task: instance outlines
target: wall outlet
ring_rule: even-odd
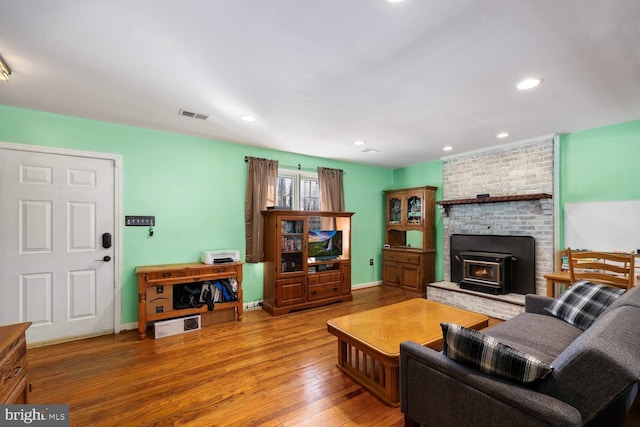
[[[374,260],[372,259],[374,258],[370,259],[369,264],[371,266],[375,265],[374,264]]]
[[[259,310],[262,306],[264,301],[260,300],[255,300],[243,304],[244,308],[244,310],[248,311],[255,310]]]

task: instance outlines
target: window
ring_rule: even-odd
[[[280,170],[278,174],[277,195],[277,206],[289,207],[294,210],[320,211],[319,188],[317,174],[307,173],[296,171]]]

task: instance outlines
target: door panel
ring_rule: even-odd
[[[96,249],[96,226],[95,221],[96,215],[94,203],[68,203],[69,235],[67,240],[69,243],[68,251],[92,251]]]
[[[84,271],[75,271],[69,273],[69,314],[68,321],[91,318],[96,316],[96,295],[97,291],[96,274],[95,270],[88,270]]]
[[[306,280],[306,276],[298,276],[298,277],[276,280],[276,305],[281,306],[302,303],[306,301],[305,289]]]
[[[114,233],[115,204],[114,161],[110,160],[59,154],[51,154],[0,148],[0,233],[3,238],[0,247],[0,325],[29,321],[34,323],[27,331],[27,339],[30,344],[114,332],[115,267],[113,262],[103,262],[104,256],[114,257],[114,247],[104,249],[101,244],[103,233]]]
[[[53,172],[52,168],[48,167],[28,165],[19,165],[20,177],[20,183],[25,184],[52,184],[52,180]]]
[[[346,295],[351,293],[351,264],[350,262],[348,263],[343,263],[341,267],[342,271],[342,294]]]
[[[53,307],[51,295],[52,295],[52,276],[49,272],[40,274],[27,274],[21,275],[21,285],[19,294],[19,298],[21,302],[20,306],[21,310],[19,314],[21,319],[28,319],[33,322],[33,326],[51,324]]]
[[[27,253],[40,253],[52,251],[51,241],[52,235],[52,203],[45,201],[38,201],[20,200],[20,218],[19,222],[20,238],[20,252],[24,254]]]
[[[420,280],[420,269],[416,266],[408,264],[404,264],[402,268],[402,276],[403,280],[401,284],[402,284],[403,288],[418,291],[421,285]]]
[[[383,268],[383,279],[385,284],[393,285],[396,286],[400,285],[400,279],[401,265],[391,262],[385,261]]]

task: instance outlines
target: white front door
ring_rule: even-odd
[[[110,160],[0,148],[0,325],[29,321],[34,322],[27,332],[27,339],[30,344],[52,342],[114,332],[114,215],[114,162]]]

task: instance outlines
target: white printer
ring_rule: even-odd
[[[201,262],[205,264],[214,264],[230,262],[238,262],[240,259],[240,255],[239,250],[211,250],[207,251],[201,251]]]

